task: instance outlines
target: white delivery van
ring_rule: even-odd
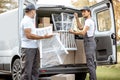
[[[44,17],[49,17],[52,24],[54,24],[52,14],[60,14],[62,13],[73,14],[76,12],[78,13],[80,18],[82,17],[80,9],[77,9],[72,7],[68,7],[60,5],[44,5],[36,4],[36,0],[24,0],[26,1],[23,0],[19,1],[19,8],[5,13],[0,14],[0,74],[8,74],[12,75],[13,80],[20,80],[20,68],[21,70],[20,63],[20,43],[19,28],[22,17],[23,19],[24,12],[24,8],[22,8],[28,4],[26,3],[33,3],[37,8],[36,20],[36,24],[38,27],[39,18]],[[116,40],[116,29],[114,15],[114,11],[113,7],[112,0],[105,0],[92,6],[90,6],[92,13],[91,15],[95,22],[96,28],[95,33],[95,37],[97,46],[96,51],[96,61],[98,65],[112,65],[117,63],[117,59]],[[76,80],[80,79],[84,80],[84,74],[88,72],[88,70],[85,59],[84,52],[83,55],[80,51],[85,48],[83,48],[83,43],[80,42],[84,39],[80,36],[76,36],[75,34],[75,41],[77,49],[78,50],[69,50],[68,48],[69,55],[68,53],[68,57],[64,63],[65,64],[61,64],[48,67],[40,67],[39,73],[40,71],[40,77],[48,77],[52,75],[61,73],[70,74],[72,73],[75,74],[76,78]],[[80,57],[77,58],[76,55],[78,54],[80,53]],[[54,29],[52,30],[55,30],[55,25],[53,25]],[[80,48],[81,46],[82,48],[82,49]]]

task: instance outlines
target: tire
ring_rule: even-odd
[[[20,59],[17,59],[13,62],[11,70],[12,72],[12,76],[13,80],[20,80],[21,72],[21,70]]]
[[[87,73],[83,72],[84,73],[76,73],[75,76],[75,80],[85,80],[86,78]]]

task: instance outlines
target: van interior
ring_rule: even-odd
[[[74,12],[76,12],[80,15],[78,16],[81,16],[81,14],[79,10],[72,8],[70,9],[66,7],[58,6],[59,7],[55,6],[53,7],[46,7],[48,8],[44,7],[39,7],[36,12],[36,22],[37,28],[41,28],[43,25],[42,26],[40,25],[42,22],[42,18],[47,18],[45,17],[50,18],[50,22],[49,25],[52,24],[53,25],[53,31],[55,31],[54,27],[55,28],[52,17],[52,14],[58,14],[65,13],[74,14]],[[68,50],[69,54],[68,53],[63,64],[57,65],[55,66],[66,65],[72,65],[70,64],[75,65],[76,63],[76,65],[80,64],[78,65],[83,64],[87,63],[86,62],[85,53],[82,52],[84,52],[83,37],[81,40],[77,39],[75,40],[77,48],[80,48],[77,50]],[[82,54],[77,54],[79,53],[84,53]],[[79,46],[80,45],[82,46]]]

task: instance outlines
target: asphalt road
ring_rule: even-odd
[[[5,75],[0,75],[0,80],[12,80],[11,76]]]

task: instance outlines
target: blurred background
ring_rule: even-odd
[[[118,59],[117,57],[118,61],[118,64],[110,66],[111,65],[103,66],[99,66],[97,69],[97,74],[98,80],[120,80],[120,0],[112,0],[113,2],[114,8],[115,18],[116,24],[116,28],[117,34],[116,32],[117,38],[117,51]],[[74,6],[78,8],[80,8],[87,5],[88,6],[94,5],[94,4],[99,2],[103,0],[38,0],[38,3],[41,4],[60,4],[70,6],[74,7],[72,6]],[[0,14],[16,8],[18,8],[19,4],[18,6],[18,1],[20,0],[0,0]],[[86,79],[88,80],[88,78]]]

